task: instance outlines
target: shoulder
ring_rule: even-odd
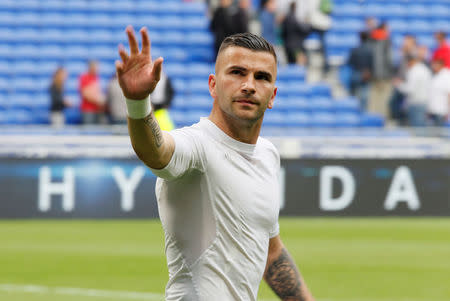
[[[272,142],[265,138],[261,137],[259,137],[258,141],[258,145],[264,153],[266,155],[274,159],[276,163],[280,161],[280,157],[279,153],[277,149]]]

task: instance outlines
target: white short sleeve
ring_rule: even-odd
[[[272,238],[278,235],[279,235],[280,230],[279,229],[279,224],[277,221],[276,223],[272,229],[271,230],[269,234],[269,238]]]
[[[202,171],[204,170],[205,163],[206,159],[202,144],[200,142],[202,137],[200,133],[191,127],[189,128],[178,129],[170,132],[169,133],[173,138],[175,142],[175,148],[171,159],[167,166],[161,169],[150,169],[158,177],[168,180],[172,180],[180,177],[190,170],[196,169]]]

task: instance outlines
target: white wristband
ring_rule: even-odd
[[[126,99],[127,113],[128,116],[132,119],[141,119],[146,117],[152,112],[152,108],[149,97],[146,98],[142,100],[138,100]]]

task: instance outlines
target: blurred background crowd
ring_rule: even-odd
[[[165,57],[163,79],[151,99],[164,130],[195,123],[200,116],[207,115],[212,104],[207,87],[207,75],[214,72],[213,64],[220,43],[227,35],[249,31],[261,35],[274,45],[279,59],[278,95],[275,109],[266,115],[265,127],[288,128],[320,128],[407,126],[415,127],[436,126],[449,126],[450,86],[450,48],[446,34],[450,29],[450,0],[393,1],[377,0],[356,1],[350,0],[250,0],[169,1],[117,0],[88,1],[84,0],[57,1],[27,0],[18,2],[5,0],[0,5],[0,124],[53,124],[56,128],[66,124],[126,124],[126,115],[123,98],[115,76],[114,61],[118,59],[117,48],[119,43],[126,44],[125,26],[131,24],[136,28],[148,26],[153,47],[152,55]]]

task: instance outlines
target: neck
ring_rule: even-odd
[[[225,133],[232,138],[238,141],[249,144],[255,144],[257,142],[262,124],[263,118],[258,119],[260,120],[254,121],[242,120],[231,116],[222,111],[214,104],[210,115],[208,118]]]

